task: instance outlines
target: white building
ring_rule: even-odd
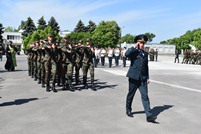
[[[22,50],[23,46],[22,34],[22,30],[18,31],[20,32],[8,32],[4,31],[3,35],[2,33],[3,39],[3,43],[5,46],[3,47],[6,47],[9,41],[12,41],[13,42],[13,46],[14,45],[19,49],[17,50]]]
[[[157,49],[158,50],[158,54],[164,54],[165,55],[166,54],[170,55],[168,54],[173,55],[175,54],[176,46],[175,44],[165,44],[153,43],[151,44],[145,44],[145,49],[148,49],[149,50],[153,48],[155,51]],[[120,45],[122,46],[120,47],[125,47],[129,48],[135,44],[128,44],[124,43]]]
[[[71,31],[67,30],[63,30],[65,31],[60,31],[59,34],[60,37],[65,37],[66,35],[71,33]]]

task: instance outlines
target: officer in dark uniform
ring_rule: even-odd
[[[131,63],[130,67],[128,71],[127,76],[129,79],[129,89],[126,100],[126,113],[129,117],[133,117],[132,110],[131,105],[132,107],[132,102],[137,89],[139,88],[143,105],[147,119],[147,122],[155,122],[155,119],[158,117],[153,116],[150,107],[150,103],[148,95],[148,88],[149,78],[148,59],[148,53],[144,51],[144,45],[147,41],[148,39],[149,38],[145,35],[142,34],[135,37],[134,42],[136,43],[134,48],[133,46],[126,51],[125,55],[130,59]]]

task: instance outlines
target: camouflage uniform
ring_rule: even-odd
[[[65,73],[63,74],[67,74],[68,84],[67,86],[66,84],[66,88],[70,90],[70,91],[74,91],[75,90],[72,85],[73,70],[74,58],[73,58],[75,55],[74,51],[70,48],[69,47],[70,44],[66,44],[64,45],[63,43],[62,48],[63,63],[62,67],[63,65],[63,69]],[[64,75],[63,77],[65,77]]]
[[[150,61],[154,61],[154,55],[155,53],[153,48],[149,50],[151,51],[149,53]]]
[[[95,57],[94,51],[91,50],[91,47],[85,47],[83,48],[84,52],[83,63],[82,67],[83,73],[83,80],[84,88],[86,89],[88,88],[87,81],[87,75],[89,69],[90,72],[91,80],[92,90],[97,90],[95,89],[94,80],[94,66],[93,61],[94,55]]]
[[[79,82],[79,71],[82,66],[83,54],[83,48],[82,50],[81,46],[77,46],[76,50],[76,54],[75,67],[75,74],[76,84],[80,83]]]

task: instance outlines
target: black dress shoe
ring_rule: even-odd
[[[126,112],[127,116],[132,117],[133,117],[133,114],[129,111]]]
[[[156,122],[154,121],[158,118],[155,116],[148,116],[147,118],[147,122]]]

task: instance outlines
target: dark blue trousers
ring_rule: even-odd
[[[147,117],[152,115],[150,107],[150,103],[148,95],[148,92],[147,81],[136,80],[134,79],[129,78],[129,89],[126,100],[126,111],[127,111],[131,112],[132,110],[131,105],[132,107],[132,102],[137,89],[139,88],[140,94],[141,94],[141,98],[145,113]]]

